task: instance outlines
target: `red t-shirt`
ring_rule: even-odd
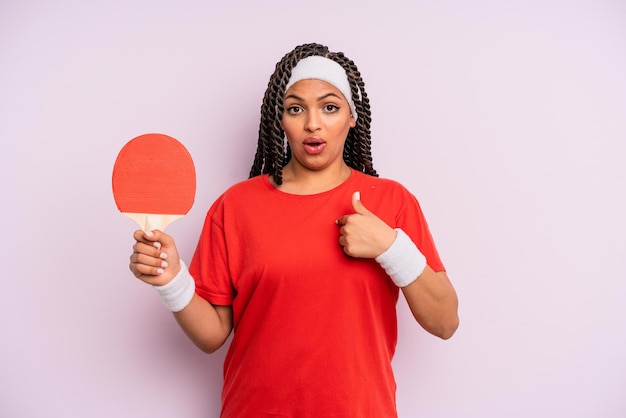
[[[392,227],[400,227],[411,237],[435,271],[444,270],[417,200],[399,183],[353,171],[350,178],[333,190],[313,195],[293,195],[277,190],[265,174],[239,183],[225,192],[210,208],[190,269],[196,282],[198,294],[214,305],[233,305],[234,335],[225,360],[222,417],[316,417],[396,417],[395,391],[396,387],[391,364],[397,341],[396,303],[400,292],[375,260],[350,258],[339,245],[336,218],[352,213],[351,200],[353,192],[360,191],[362,204]]]

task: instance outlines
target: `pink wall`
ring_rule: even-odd
[[[127,140],[145,132],[163,132],[184,141],[196,160],[199,176],[197,201],[190,214],[170,227],[185,259],[190,259],[207,206],[229,185],[246,177],[252,159],[262,94],[277,59],[298,43],[317,41],[347,53],[361,68],[373,106],[374,159],[379,173],[405,183],[421,201],[461,301],[462,325],[453,340],[442,342],[420,330],[400,303],[400,339],[396,361],[400,417],[625,417],[626,331],[626,205],[624,200],[626,136],[626,7],[619,1],[463,2],[387,1],[371,6],[360,0],[303,2],[247,2],[243,5],[194,1],[105,1],[85,2],[24,0],[0,4],[0,164],[3,201],[2,300],[0,304],[0,415],[6,417],[211,417],[218,412],[223,350],[212,356],[202,354],[189,343],[153,291],[134,279],[127,269],[134,225],[116,211],[110,188],[111,167],[120,148]]]

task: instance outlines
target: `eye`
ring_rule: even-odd
[[[333,104],[328,104],[324,106],[324,111],[328,112],[329,113],[333,113],[339,110],[339,107]]]
[[[288,106],[286,110],[288,114],[292,115],[296,115],[302,112],[302,108],[301,107],[296,105]]]

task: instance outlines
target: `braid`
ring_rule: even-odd
[[[358,116],[356,122],[356,126],[349,131],[344,148],[344,160],[349,167],[373,176],[378,176],[373,167],[371,152],[371,112],[368,97],[364,88],[364,83],[360,73],[354,62],[346,57],[340,52],[332,54],[328,57],[339,63],[346,71],[351,88],[351,92]]]
[[[249,174],[249,178],[264,174],[270,174],[278,185],[282,184],[282,169],[291,158],[291,151],[284,141],[284,132],[281,126],[282,115],[284,111],[283,102],[285,87],[290,79],[292,70],[301,59],[314,55],[326,57],[335,61],[343,67],[347,75],[358,116],[355,127],[350,129],[345,143],[343,157],[347,165],[354,169],[373,176],[378,176],[373,167],[371,153],[371,114],[368,97],[364,89],[364,83],[355,64],[340,52],[336,53],[329,52],[327,47],[319,44],[312,43],[300,45],[285,55],[276,65],[275,70],[270,79],[263,100],[261,108],[261,117],[258,134],[258,143],[254,161]]]

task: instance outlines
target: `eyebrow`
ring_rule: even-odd
[[[341,100],[341,97],[340,97],[336,94],[332,92],[329,93],[319,97],[316,101],[322,101],[326,99],[331,96]],[[304,99],[294,94],[290,94],[284,98],[284,100],[291,99],[289,98],[301,101],[305,101]]]

